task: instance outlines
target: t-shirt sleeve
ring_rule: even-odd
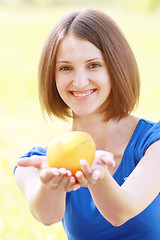
[[[149,146],[155,142],[159,140],[160,140],[160,121],[157,123],[156,123],[149,129],[147,131],[142,137],[137,150],[138,157],[139,161],[144,155]]]
[[[21,156],[21,158],[26,157],[31,157],[33,155],[45,156],[46,154],[47,148],[43,148],[38,146],[34,147],[30,150],[30,151],[25,154],[26,155]]]

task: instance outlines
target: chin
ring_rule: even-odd
[[[91,111],[75,111],[73,112],[74,116],[79,117],[86,117],[93,114],[95,112]]]

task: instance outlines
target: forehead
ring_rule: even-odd
[[[61,60],[73,58],[90,58],[90,59],[98,57],[103,58],[103,53],[93,44],[89,41],[72,34],[68,34],[60,43],[57,51],[56,58],[57,60]]]

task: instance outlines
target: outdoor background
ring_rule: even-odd
[[[15,161],[22,155],[34,146],[39,145],[43,147],[47,146],[54,137],[69,128],[69,122],[64,123],[56,119],[53,122],[49,119],[45,122],[42,116],[38,101],[37,82],[37,71],[40,54],[44,42],[49,32],[56,21],[65,14],[71,11],[89,7],[102,10],[112,17],[118,24],[130,43],[134,52],[139,66],[141,78],[141,94],[139,107],[134,113],[135,115],[155,121],[160,120],[160,5],[159,1],[147,0],[52,0],[4,0],[0,0],[0,179],[0,240],[66,240],[65,234],[60,223],[49,227],[45,227],[34,219],[29,212],[24,197],[17,187],[12,173]]]

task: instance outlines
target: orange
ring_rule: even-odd
[[[81,169],[79,162],[81,159],[85,159],[89,164],[91,166],[94,160],[95,154],[95,144],[91,136],[85,132],[76,131],[72,131],[60,135],[55,138],[51,143],[48,148],[47,153],[47,157],[48,165],[49,167],[62,168],[62,167],[67,169],[71,171],[72,175],[75,176],[75,174],[78,170],[82,170]]]

